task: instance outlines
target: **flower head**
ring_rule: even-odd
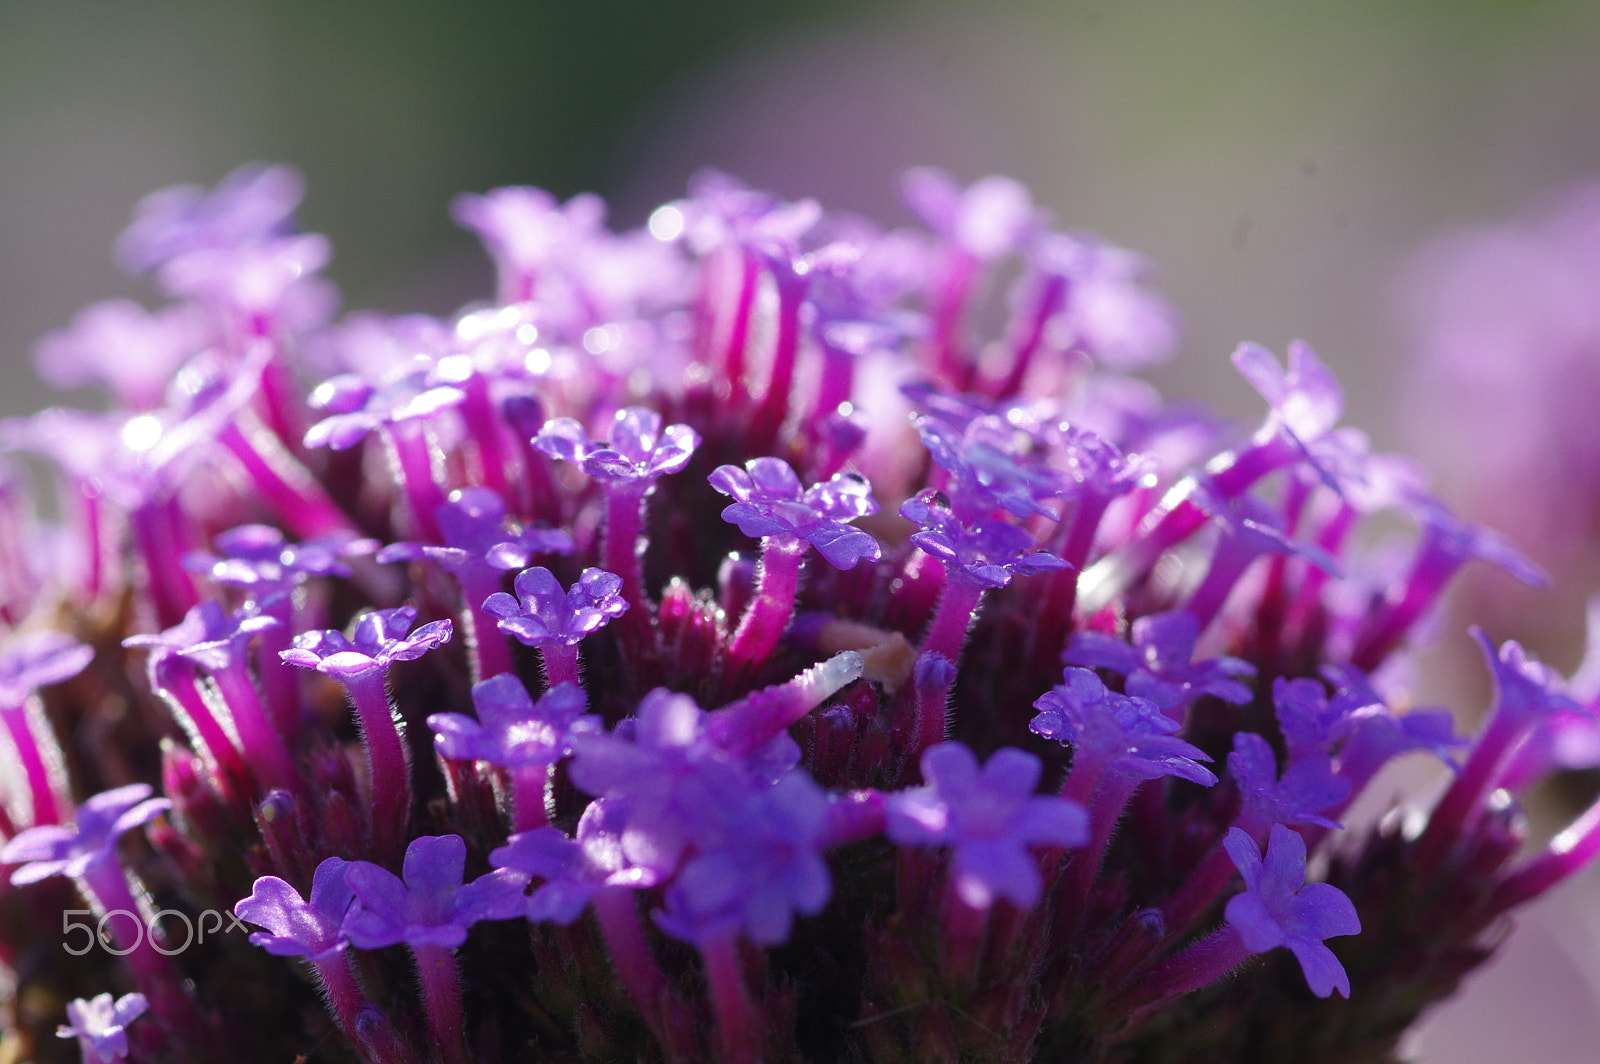
[[[417,612],[414,607],[405,606],[392,609],[369,611],[358,619],[351,636],[335,630],[305,632],[296,637],[293,648],[280,652],[284,661],[338,678],[362,675],[388,668],[393,662],[413,660],[448,641],[452,633],[452,622],[448,619],[430,622],[412,631]]]
[[[79,806],[73,824],[36,826],[21,832],[0,848],[0,863],[21,865],[11,873],[10,882],[15,885],[34,883],[56,875],[80,878],[90,869],[115,860],[117,844],[123,835],[163,814],[173,805],[169,799],[153,797],[153,788],[146,784],[131,784],[94,795]]]
[[[210,191],[191,185],[175,186],[147,196],[136,209],[134,221],[118,239],[118,260],[130,271],[146,271],[195,251],[253,245],[283,234],[304,194],[303,178],[293,167],[250,164],[232,172]]]
[[[431,714],[426,721],[435,734],[435,746],[444,757],[460,760],[480,760],[504,767],[554,764],[570,753],[570,738],[574,733],[598,730],[599,718],[585,714],[586,700],[581,688],[571,683],[558,684],[535,703],[519,678],[505,672],[474,685],[472,696],[478,719],[455,713]]]
[[[997,414],[986,414],[973,418],[957,429],[937,417],[917,416],[912,420],[936,464],[953,475],[957,486],[952,493],[953,500],[967,502],[976,516],[984,516],[999,506],[1019,519],[1035,515],[1059,518],[1058,508],[1048,502],[1067,494],[1070,481],[1048,461],[1027,430]]]
[[[0,647],[0,705],[19,706],[35,689],[63,682],[79,674],[94,657],[93,648],[85,645],[63,632],[45,630],[14,637]]]
[[[722,511],[723,519],[738,526],[747,536],[758,537],[782,534],[794,536],[814,546],[835,568],[852,569],[862,560],[875,561],[882,557],[879,545],[870,534],[850,526],[847,521],[878,512],[877,503],[870,497],[870,486],[861,474],[839,473],[830,480],[805,489],[791,467],[780,459],[764,457],[751,460],[744,469],[722,465],[709,476],[714,489],[737,500]]]
[[[1250,688],[1237,677],[1252,677],[1256,669],[1241,658],[1225,657],[1195,662],[1193,657],[1200,626],[1194,615],[1186,611],[1172,611],[1140,617],[1130,628],[1131,645],[1101,632],[1088,631],[1075,633],[1061,659],[1069,665],[1108,669],[1126,677],[1128,694],[1152,700],[1165,711],[1174,711],[1201,695],[1211,695],[1229,702],[1244,703],[1251,698]]]
[[[694,943],[705,943],[733,931],[760,945],[779,945],[789,938],[795,914],[815,915],[825,906],[833,891],[828,866],[821,853],[829,806],[823,791],[805,773],[793,771],[760,792],[754,801],[745,803],[717,844],[698,851],[674,878],[666,893],[664,908],[655,918],[672,936]]]
[[[1033,703],[1038,712],[1028,727],[1035,734],[1073,747],[1078,771],[1092,764],[1102,769],[1145,779],[1173,776],[1206,786],[1216,783],[1216,776],[1198,762],[1212,760],[1204,752],[1173,734],[1180,726],[1150,700],[1109,691],[1096,675],[1082,668],[1066,668],[1062,682]]]
[[[1037,757],[1011,748],[996,751],[982,767],[968,747],[954,742],[936,745],[923,754],[921,768],[926,785],[893,797],[887,808],[887,833],[897,844],[915,846],[948,846],[952,851],[952,873],[957,894],[972,908],[987,909],[999,897],[1024,910],[1036,904],[1043,888],[1042,875],[1027,851],[1033,846],[1076,847],[1088,841],[1088,817],[1081,806],[1068,800],[1034,794],[1042,767]]]
[[[354,862],[345,869],[345,877],[356,901],[342,923],[342,932],[357,949],[377,949],[402,942],[418,945],[461,946],[474,922],[517,916],[523,907],[526,878],[515,872],[491,873],[463,885],[466,850],[460,835],[416,837],[407,847],[401,877],[368,862]]]
[[[598,568],[587,568],[572,587],[564,590],[549,569],[534,567],[519,573],[514,583],[516,598],[501,591],[489,597],[482,605],[485,611],[498,618],[500,630],[531,646],[553,644],[574,645],[625,612],[629,607],[620,594],[622,583],[619,577]]]
[[[1061,232],[1015,181],[913,171],[903,187],[917,226],[894,230],[706,173],[635,232],[612,232],[601,200],[512,187],[457,199],[452,213],[489,248],[499,291],[450,315],[356,313],[334,327],[326,240],[296,230],[297,174],[254,166],[212,190],[171,190],[144,203],[119,250],[170,305],[102,304],[39,349],[57,379],[110,385],[107,414],[56,411],[0,426],[0,449],[45,455],[63,520],[39,520],[21,464],[0,453],[0,750],[0,860],[10,864],[0,956],[28,958],[41,985],[136,985],[160,1023],[119,1042],[133,1007],[103,996],[67,1009],[86,1059],[164,1052],[175,1059],[288,1060],[313,1033],[336,1056],[365,1060],[893,1060],[1066,1057],[1076,1060],[1291,1059],[1314,1027],[1319,1060],[1391,1057],[1405,1021],[1456,987],[1506,913],[1600,858],[1600,805],[1535,851],[1511,802],[1555,769],[1600,764],[1599,664],[1568,684],[1513,644],[1484,648],[1497,688],[1487,726],[1464,751],[1446,710],[1406,708],[1377,681],[1463,564],[1482,557],[1529,581],[1539,573],[1499,537],[1447,513],[1412,468],[1338,425],[1343,396],[1328,366],[1296,342],[1285,366],[1252,344],[1234,362],[1270,407],[1259,431],[1177,404],[1126,373],[1174,347],[1173,316],[1146,287],[1144,261],[1089,234]],[[172,948],[170,929],[106,921],[112,946],[70,961],[38,946],[63,890],[25,886],[61,874],[102,914],[222,896],[256,929]],[[1430,812],[1368,824],[1345,814],[1387,761],[1414,749],[1448,760],[1457,773]],[[1298,957],[1317,1003],[1248,958],[1282,944]],[[1391,566],[1378,533],[1393,514],[1417,532]],[[1357,908],[1380,940],[1335,957],[1323,940],[1358,931]],[[41,1018],[21,1009],[6,1043],[41,1045]],[[118,837],[172,809],[124,865]],[[225,973],[259,973],[263,994],[240,994]],[[67,795],[128,782],[88,799],[66,825]]]
[[[291,590],[312,577],[348,577],[353,574],[345,559],[371,553],[379,547],[376,541],[347,534],[334,534],[291,543],[281,530],[269,525],[251,524],[236,527],[218,535],[214,542],[219,554],[196,552],[185,557],[183,564],[192,571],[204,573],[218,584],[240,588],[254,601],[264,603]]]
[[[482,487],[457,489],[437,511],[436,518],[445,541],[444,545],[404,542],[389,544],[379,551],[376,560],[382,563],[426,557],[453,571],[475,566],[504,571],[522,568],[536,554],[570,554],[574,548],[571,535],[565,531],[540,525],[507,528],[505,503],[494,490]]]
[[[947,497],[933,489],[928,489],[903,503],[900,510],[902,516],[922,526],[922,530],[911,535],[911,542],[955,570],[984,586],[1005,587],[1015,575],[1024,575],[1067,568],[1069,564],[1049,552],[1037,549],[1037,543],[1024,529],[1002,520],[979,520],[970,524],[956,517]]]
[[[1306,883],[1306,846],[1300,834],[1281,824],[1273,825],[1264,858],[1252,839],[1238,828],[1231,829],[1223,845],[1245,881],[1246,890],[1228,901],[1225,917],[1254,954],[1286,945],[1300,963],[1313,994],[1326,998],[1336,991],[1346,999],[1352,993],[1347,973],[1323,940],[1331,937],[1358,934],[1362,928],[1354,906],[1343,892],[1325,883]]]
[[[209,599],[194,606],[179,624],[156,634],[129,636],[123,643],[129,647],[155,647],[162,653],[178,654],[209,670],[218,671],[241,664],[247,645],[258,633],[280,627],[283,623],[276,618],[247,608],[228,613],[220,603]]]
[[[58,1028],[57,1036],[61,1038],[78,1038],[84,1064],[106,1064],[125,1059],[129,1052],[126,1028],[149,1008],[145,995],[134,992],[115,999],[110,993],[102,993],[91,999],[74,999],[66,1005],[69,1023]]]
[[[1265,739],[1256,733],[1240,732],[1234,735],[1234,751],[1228,755],[1229,772],[1238,785],[1247,811],[1267,823],[1313,824],[1336,829],[1340,824],[1319,814],[1341,802],[1351,790],[1351,782],[1333,773],[1332,760],[1326,753],[1311,753],[1291,763],[1280,778],[1275,755]]]
[[[704,712],[691,697],[656,688],[641,701],[629,736],[614,734],[582,734],[573,737],[574,757],[568,769],[574,783],[584,791],[601,798],[627,799],[627,813],[620,837],[627,860],[668,875],[691,844],[724,836],[742,799],[758,785],[749,766],[719,751],[704,735]]]
[[[267,929],[250,934],[249,942],[276,956],[302,956],[312,963],[327,960],[349,945],[341,930],[355,894],[345,878],[350,862],[337,857],[329,857],[317,865],[309,898],[303,898],[291,885],[274,875],[257,879],[250,895],[234,905],[234,913],[241,919]]]
[[[556,419],[547,423],[533,442],[537,449],[553,458],[579,464],[591,476],[609,483],[649,482],[660,476],[682,470],[701,441],[697,432],[682,424],[664,426],[660,414],[646,408],[630,407],[616,413],[608,443],[590,440],[579,423],[571,419]]]
[[[306,432],[304,443],[307,448],[328,447],[336,451],[347,450],[357,445],[370,433],[384,426],[429,419],[446,409],[459,405],[466,398],[463,390],[450,384],[438,384],[431,380],[432,359],[420,357],[411,363],[386,372],[375,381],[359,374],[341,374],[322,383],[309,397],[310,406],[326,415]]]
[[[514,835],[489,855],[493,866],[543,880],[527,899],[526,918],[532,922],[549,921],[565,926],[577,920],[598,890],[610,886],[638,889],[651,887],[660,879],[658,872],[630,863],[623,852],[621,830],[627,814],[624,800],[602,798],[589,804],[579,822],[573,839],[554,827],[547,826]]]

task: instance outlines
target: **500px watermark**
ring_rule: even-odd
[[[78,917],[94,917],[93,909],[63,911],[63,949],[71,955],[82,956],[98,946],[113,955],[124,956],[139,948],[147,937],[151,948],[169,957],[181,953],[192,945],[204,942],[207,935],[250,930],[230,911],[204,910],[194,919],[186,912],[169,909],[158,910],[145,919],[140,914],[124,909],[109,910],[95,922],[74,919]],[[124,939],[121,947],[115,944],[118,940],[113,932],[131,925],[134,932],[131,943]],[[182,924],[185,933],[181,944],[177,944],[171,928],[174,921]],[[85,932],[79,946],[71,938],[75,931]],[[125,924],[112,925],[120,917]]]

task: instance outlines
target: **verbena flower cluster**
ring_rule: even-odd
[[[173,301],[154,313],[123,301],[93,306],[39,349],[51,380],[109,389],[109,413],[52,410],[2,427],[6,447],[52,473],[64,520],[40,521],[23,464],[8,458],[0,488],[0,710],[5,726],[0,958],[13,974],[12,1038],[30,1060],[480,1062],[1384,1061],[1416,1018],[1491,952],[1509,911],[1576,872],[1600,847],[1600,810],[1528,856],[1514,797],[1554,771],[1600,763],[1598,706],[1512,645],[1480,639],[1497,693],[1481,736],[1459,738],[1447,711],[1408,707],[1380,678],[1460,566],[1481,558],[1534,582],[1540,573],[1496,536],[1453,519],[1406,466],[1340,425],[1340,388],[1309,346],[1239,348],[1232,362],[1267,406],[1253,430],[1162,400],[1130,374],[1175,346],[1173,315],[1145,286],[1143,261],[1092,236],[1058,231],[1016,182],[911,172],[903,193],[926,228],[891,230],[706,175],[634,233],[607,230],[601,201],[509,187],[453,205],[498,266],[498,295],[451,318],[335,313],[326,241],[294,227],[301,182],[290,169],[255,166],[208,190],[175,187],[143,202],[117,253]],[[1441,759],[1455,774],[1430,814],[1404,808],[1358,831],[1340,825],[1385,764],[1406,753]]]
[[[1580,589],[1595,590],[1600,566],[1594,546],[1600,536],[1600,433],[1588,402],[1600,389],[1600,310],[1594,297],[1600,282],[1600,183],[1593,181],[1552,195],[1521,217],[1458,230],[1432,242],[1412,263],[1403,287],[1416,357],[1406,393],[1406,423],[1422,456],[1437,467],[1448,490],[1469,513],[1491,520]],[[1491,596],[1482,595],[1482,606],[1497,607]]]

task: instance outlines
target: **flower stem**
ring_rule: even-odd
[[[717,710],[706,720],[706,733],[717,746],[736,757],[748,757],[842,688],[862,676],[862,656],[852,651],[843,651],[783,684],[759,690],[737,702]]]
[[[295,746],[300,729],[299,670],[283,661],[280,653],[291,647],[295,629],[293,625],[293,596],[285,595],[274,602],[261,608],[263,612],[278,619],[282,623],[277,627],[267,629],[259,633],[255,656],[256,674],[267,711],[278,733],[292,750]]]
[[[162,628],[176,626],[199,599],[192,579],[180,562],[191,546],[181,529],[177,499],[169,498],[148,501],[133,509],[129,516],[129,524],[145,569],[145,589],[154,608],[156,624]]]
[[[1133,1016],[1143,1013],[1177,997],[1202,988],[1221,978],[1246,961],[1252,955],[1239,934],[1233,927],[1226,925],[1175,956],[1151,969],[1132,987],[1112,1000],[1108,1009],[1112,1014]]]
[[[431,944],[411,944],[410,948],[417,971],[431,1040],[447,1064],[466,1064],[467,1057],[463,1031],[462,988],[454,951],[449,947]]]
[[[977,973],[977,964],[986,929],[992,910],[976,908],[959,897],[951,881],[947,881],[941,915],[941,923],[944,969],[947,976],[966,982],[972,981]]]
[[[637,653],[646,650],[651,634],[650,613],[645,601],[640,553],[642,545],[645,500],[651,490],[649,480],[635,482],[612,482],[607,485],[605,525],[602,536],[602,566],[622,579],[621,595],[630,608],[618,619],[619,633],[630,651]]]
[[[250,790],[251,775],[244,762],[234,736],[229,734],[201,693],[195,666],[180,654],[157,652],[152,655],[149,672],[151,686],[167,705],[197,751],[217,773],[220,793],[231,802]]]
[[[922,653],[936,653],[953,663],[958,661],[968,633],[976,617],[985,587],[971,577],[961,568],[951,568],[936,611],[921,645]]]
[[[540,644],[539,651],[544,668],[547,690],[551,690],[563,683],[571,683],[581,687],[581,673],[579,649],[578,645],[556,641]]]
[[[705,966],[717,1027],[718,1060],[725,1064],[758,1064],[762,1058],[760,1042],[761,1026],[741,972],[736,939],[729,933],[701,945],[700,950]]]
[[[667,982],[654,955],[639,919],[637,903],[631,888],[608,885],[595,894],[592,906],[615,971],[647,1023],[660,1039],[666,1042],[662,1010],[667,991]]]
[[[1008,343],[1012,350],[1012,364],[1002,380],[985,382],[984,392],[994,398],[1005,399],[1017,394],[1042,343],[1048,323],[1063,303],[1068,292],[1067,278],[1059,274],[1045,276],[1035,283],[1031,304],[1026,313],[1014,319]]]
[[[386,860],[398,858],[403,850],[411,803],[410,766],[402,726],[391,707],[386,690],[384,670],[375,668],[349,677],[344,681],[361,725],[363,742],[367,753],[371,796],[368,825],[375,851]]]
[[[801,310],[806,288],[805,277],[797,276],[786,264],[774,267],[773,272],[778,287],[777,329],[767,386],[760,403],[753,415],[749,443],[752,453],[763,454],[770,452],[787,417],[798,352]]]
[[[252,770],[263,793],[281,787],[297,794],[305,792],[305,783],[296,768],[282,737],[267,714],[243,659],[212,672],[212,679],[233,720],[243,750],[247,751]]]
[[[486,566],[468,564],[455,572],[463,599],[461,615],[467,643],[472,680],[474,684],[500,674],[512,671],[512,661],[508,641],[498,630],[496,619],[481,609],[482,603],[493,594],[501,590],[501,572]]]
[[[551,768],[545,765],[521,765],[510,769],[513,832],[529,831],[550,823],[546,805],[551,777]]]
[[[242,417],[225,423],[218,431],[217,440],[236,460],[248,476],[254,491],[298,537],[309,538],[345,532],[357,533],[356,527],[313,476],[284,446],[280,439],[256,419]]]
[[[1114,831],[1132,795],[1143,781],[1136,777],[1112,772],[1102,774],[1092,799],[1088,804],[1090,816],[1090,840],[1086,846],[1074,852],[1058,895],[1064,917],[1081,929],[1088,915],[1092,890]]]
[[[31,807],[31,824],[35,826],[55,824],[61,822],[61,804],[55,781],[40,746],[41,737],[36,724],[43,725],[42,714],[31,713],[27,704],[0,708],[0,714],[22,766],[27,781]]]
[[[114,857],[91,862],[75,880],[80,890],[86,896],[102,919],[101,925],[112,940],[114,949],[127,963],[141,992],[145,994],[153,1011],[182,1040],[194,1045],[206,1039],[204,1023],[194,1003],[183,993],[184,978],[170,957],[158,950],[153,939],[155,932],[146,933],[145,917],[121,866]],[[128,927],[131,920],[138,935],[130,942]]]
[[[853,386],[855,356],[824,340],[819,344],[822,360],[818,390],[813,416],[819,421],[836,412],[841,405],[849,401]]]
[[[1600,802],[1595,802],[1567,828],[1550,841],[1546,849],[1502,882],[1492,896],[1491,911],[1504,912],[1530,901],[1588,865],[1600,852]]]
[[[356,979],[347,953],[341,952],[329,959],[312,962],[312,967],[327,1007],[353,1044],[361,1045],[357,1031],[362,1022],[362,1009],[375,1008],[368,1000]]]
[[[1162,907],[1163,926],[1172,934],[1181,934],[1212,906],[1237,873],[1235,865],[1219,840]],[[1249,832],[1258,845],[1264,832]]]
[[[417,420],[393,422],[386,426],[385,438],[389,446],[393,466],[403,490],[408,512],[420,540],[437,543],[442,541],[435,513],[446,500],[434,471],[434,451],[424,424]]]
[[[481,479],[479,483],[494,490],[501,498],[507,498],[507,473],[508,459],[502,435],[502,421],[495,410],[489,391],[488,381],[484,374],[473,372],[461,384],[464,395],[461,409],[463,420],[474,443],[479,460]]]
[[[791,619],[798,587],[801,565],[807,546],[804,541],[790,534],[778,533],[764,538],[755,592],[728,645],[722,688],[727,694],[741,689],[769,660]]]
[[[1471,822],[1485,795],[1494,788],[1497,771],[1521,736],[1522,728],[1506,713],[1496,712],[1470,753],[1460,772],[1432,812],[1415,851],[1415,860],[1425,872],[1435,872],[1450,850]]]

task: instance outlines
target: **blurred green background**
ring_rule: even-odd
[[[35,338],[93,299],[142,291],[111,268],[108,246],[141,195],[173,181],[212,182],[244,160],[292,161],[308,175],[305,224],[333,237],[346,305],[445,312],[486,289],[487,268],[445,213],[451,195],[513,182],[608,195],[619,223],[637,224],[650,203],[678,194],[695,168],[718,164],[757,184],[898,220],[894,176],[909,164],[942,164],[967,181],[996,170],[1022,178],[1061,219],[1150,254],[1187,322],[1187,355],[1164,383],[1231,406],[1248,400],[1221,360],[1238,340],[1309,339],[1353,386],[1353,419],[1392,442],[1386,391],[1400,352],[1386,294],[1394,264],[1419,240],[1447,225],[1503,214],[1537,191],[1600,170],[1600,4],[1587,2],[1136,0],[1072,3],[805,0],[801,2],[598,0],[426,3],[409,0],[9,0],[0,7],[0,358],[23,367]],[[7,369],[0,412],[21,413],[48,399],[22,369]]]
[[[1016,0],[538,0],[442,3],[373,0],[2,0],[0,33],[0,416],[21,415],[57,399],[34,379],[31,345],[86,303],[114,295],[152,296],[112,267],[109,247],[141,195],[171,182],[211,183],[246,160],[293,162],[309,180],[302,221],[335,241],[331,270],[349,306],[444,313],[491,290],[487,263],[445,213],[453,195],[513,183],[605,194],[618,224],[638,224],[652,204],[679,194],[695,169],[712,164],[779,192],[902,222],[894,179],[909,164],[939,164],[966,181],[997,171],[1023,179],[1066,226],[1087,228],[1149,255],[1186,324],[1181,358],[1156,376],[1166,391],[1253,413],[1257,402],[1224,362],[1236,342],[1309,339],[1350,389],[1349,419],[1389,448],[1402,440],[1393,393],[1407,354],[1394,310],[1395,272],[1420,243],[1443,229],[1511,214],[1540,192],[1600,173],[1600,4],[1591,0],[1107,0],[1051,3]],[[1571,902],[1529,922],[1512,955],[1430,1031],[1424,1061],[1594,1060],[1600,980],[1600,904]]]

